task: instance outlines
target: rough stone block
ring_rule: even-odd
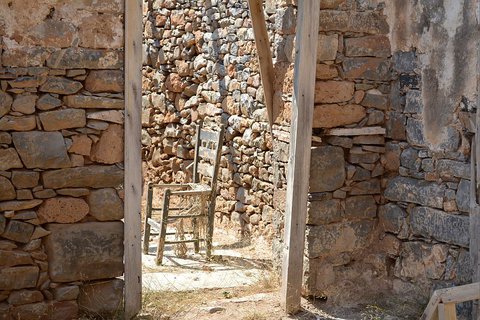
[[[86,126],[86,114],[85,110],[77,109],[63,109],[41,113],[39,116],[43,127],[45,131],[55,131],[65,129],[76,128],[80,128]]]
[[[123,161],[124,153],[124,131],[121,125],[114,124],[110,124],[106,130],[102,134],[99,141],[92,147],[91,154],[91,158],[93,161],[107,164],[111,164]]]
[[[49,308],[48,317],[49,320],[77,319],[78,317],[79,309],[77,301],[55,301],[50,304]]]
[[[46,222],[67,223],[73,223],[77,222],[81,220],[87,215],[89,211],[89,207],[85,200],[77,198],[65,197],[57,197],[45,200],[43,204],[39,207],[38,211],[38,215],[41,220]]]
[[[84,187],[99,188],[117,187],[123,183],[123,178],[124,172],[116,166],[90,166],[86,167],[82,167],[49,171],[42,173],[42,177],[45,188],[59,189],[62,188],[80,188]]]
[[[390,68],[390,63],[387,59],[379,58],[346,58],[343,62],[343,66],[344,74],[345,78],[350,79],[361,79],[379,81],[389,81],[391,77]]]
[[[14,267],[9,267],[0,269],[0,290],[15,290],[27,288],[35,288],[39,274],[39,268],[36,266],[16,266]]]
[[[310,201],[309,206],[307,220],[307,224],[312,225],[318,225],[327,224],[335,222],[340,222],[344,214],[344,209],[342,208],[341,201],[337,199],[328,199],[330,200],[318,201]]]
[[[445,191],[445,186],[430,182],[404,177],[395,177],[388,182],[387,187],[384,194],[387,199],[393,201],[401,201],[415,203],[422,205],[430,206],[436,208],[443,208],[443,199]]]
[[[16,96],[12,105],[12,111],[19,112],[25,114],[33,114],[35,111],[35,106],[37,98],[37,96],[32,94],[22,94]]]
[[[43,296],[41,292],[37,290],[30,290],[22,289],[24,290],[13,291],[8,298],[8,300],[9,304],[14,305],[20,305],[29,304],[37,302],[43,301]]]
[[[423,105],[422,92],[419,90],[409,90],[406,95],[406,103],[404,112],[409,113],[411,113],[422,114],[424,106]]]
[[[30,132],[14,132],[12,136],[14,144],[23,162],[27,168],[40,168],[44,169],[55,168],[65,168],[71,165],[67,152],[66,146],[62,134],[59,132],[47,132],[34,131]]]
[[[66,78],[60,77],[48,77],[47,81],[38,89],[42,92],[58,94],[66,95],[75,94],[84,87],[81,82],[71,80]]]
[[[389,38],[380,34],[379,36],[372,36],[353,38],[349,38],[345,39],[345,55],[349,57],[381,57],[385,58],[390,56],[391,52]]]
[[[0,171],[9,170],[15,168],[23,168],[23,165],[18,155],[18,154],[14,148],[9,148],[5,149],[0,149]]]
[[[33,264],[33,261],[29,253],[21,251],[4,250],[0,250],[0,266],[4,267],[5,266],[10,267],[20,265],[26,265]]]
[[[345,218],[349,219],[354,218],[352,219],[375,218],[377,213],[377,206],[374,197],[369,195],[364,196],[358,196],[348,197],[345,202]]]
[[[454,244],[465,247],[469,247],[469,218],[464,216],[449,214],[443,211],[434,209],[427,207],[417,207],[412,209],[410,216],[412,231],[415,235],[427,237],[432,237],[439,241]]]
[[[441,177],[454,177],[466,179],[470,179],[471,175],[470,173],[471,169],[470,163],[466,163],[464,162],[447,159],[441,159],[437,161],[437,170]]]
[[[0,201],[11,200],[15,199],[16,197],[16,193],[15,189],[10,181],[6,178],[2,176],[0,176]]]
[[[119,99],[115,99],[106,97],[90,96],[82,95],[72,95],[64,97],[64,103],[68,106],[72,108],[77,108],[90,109],[92,108],[97,109],[124,109],[124,101]]]
[[[112,316],[118,313],[118,311],[122,309],[123,297],[123,292],[124,282],[120,279],[108,280],[110,281],[95,282],[83,285],[80,289],[80,294],[78,300],[79,306],[81,311],[88,314],[100,315],[106,317]]]
[[[317,62],[335,60],[336,58],[338,47],[338,34],[327,35],[321,34],[318,36],[317,53]]]
[[[28,243],[34,231],[34,226],[31,224],[15,220],[10,220],[7,225],[3,234],[2,233],[2,237],[7,239],[23,243]]]
[[[420,242],[405,242],[402,247],[401,252],[401,258],[397,262],[394,272],[395,276],[417,282],[427,279],[437,280],[441,278],[445,271],[445,265],[444,263],[447,257],[448,250],[447,246],[438,244],[433,246]]]
[[[352,99],[354,94],[354,82],[338,81],[321,81],[316,83],[315,92],[315,103],[333,103],[346,102]]]
[[[320,20],[319,31],[334,31],[349,32],[373,34],[387,34],[389,31],[389,27],[385,16],[377,12],[370,11],[366,12],[353,12],[330,10],[320,10]]]
[[[339,254],[345,252],[352,252],[364,248],[370,242],[370,236],[374,230],[375,222],[368,220],[357,222],[349,222],[310,227],[307,228],[307,254],[310,259],[318,257],[323,257],[335,254]]]
[[[123,201],[119,197],[116,190],[112,188],[105,188],[107,189],[92,190],[88,197],[88,202],[90,209],[90,214],[100,221],[106,221],[119,220],[123,218]]]
[[[353,185],[350,191],[350,195],[363,195],[380,194],[381,192],[380,180],[378,179],[370,179],[372,180],[358,182]]]
[[[0,91],[0,117],[2,117],[8,113],[10,112],[13,101],[13,98],[8,94],[1,90]]]
[[[404,209],[392,203],[389,203],[380,207],[379,212],[380,224],[385,232],[389,232],[397,234],[401,232],[401,231],[406,225],[406,221],[407,215]]]
[[[470,186],[471,182],[468,180],[461,179],[458,185],[456,196],[456,201],[458,209],[463,212],[469,212],[470,210]]]
[[[47,61],[47,66],[51,68],[60,69],[120,69],[123,65],[123,52],[110,50],[99,50],[80,48],[70,48],[57,51],[50,56]]]
[[[358,105],[345,105],[341,106],[336,104],[331,104],[327,105],[316,105],[314,109],[313,124],[313,128],[332,128],[360,122],[366,115],[366,111],[362,106]]]
[[[78,224],[48,224],[47,229],[52,233],[46,237],[45,246],[49,261],[49,273],[52,280],[56,282],[63,282],[80,281],[111,278],[119,276],[123,274],[123,222],[89,222]]]
[[[76,300],[79,294],[79,287],[75,285],[66,285],[68,286],[63,286],[54,288],[53,291],[54,299],[58,301]]]
[[[425,147],[427,146],[427,142],[426,142],[424,125],[422,121],[422,120],[415,119],[411,118],[408,118],[407,123],[406,129],[407,135],[407,141],[414,146]]]
[[[313,148],[311,154],[310,185],[310,192],[318,192],[333,191],[343,186],[346,177],[344,153],[342,147],[325,146]]]
[[[124,86],[124,78],[122,70],[92,70],[88,75],[85,81],[85,89],[92,93],[107,92],[118,93],[123,92]]]
[[[39,172],[31,171],[13,171],[12,174],[12,182],[15,186],[15,187],[19,189],[30,188],[37,186],[39,179],[40,175]]]
[[[4,115],[6,116],[0,117],[0,131],[28,131],[36,129],[36,123],[35,116],[26,116],[20,117],[8,115]]]
[[[48,304],[45,302],[40,302],[36,303],[17,306],[12,309],[11,313],[15,319],[24,319],[39,320],[46,319],[48,315]]]
[[[377,90],[371,90],[366,92],[365,96],[361,103],[361,105],[365,106],[366,107],[375,108],[381,110],[385,110],[389,109],[390,105],[390,100],[388,96],[383,94]]]

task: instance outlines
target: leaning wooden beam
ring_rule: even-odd
[[[328,135],[333,136],[348,136],[369,135],[385,135],[386,133],[386,129],[381,127],[365,127],[361,128],[339,128],[331,129],[325,132],[324,134],[328,136]]]
[[[263,86],[266,105],[270,125],[274,124],[274,118],[278,115],[273,105],[274,87],[274,72],[272,56],[270,46],[263,7],[263,0],[248,0],[250,15],[252,23],[258,58],[260,67],[260,72]]]
[[[141,199],[142,187],[141,164],[141,88],[142,48],[142,0],[125,0],[125,151],[124,155],[125,163],[125,179],[124,183],[125,193],[124,218],[124,251],[125,275],[124,298],[125,319],[132,319],[141,309],[142,290],[141,271]]]
[[[470,237],[470,255],[472,263],[472,282],[480,282],[480,213],[479,198],[480,188],[479,184],[480,180],[480,133],[478,130],[480,122],[480,112],[477,112],[476,117],[476,133],[472,141],[471,160],[471,171],[470,214],[470,225],[469,229]],[[480,319],[480,304],[478,300],[473,303],[473,319]],[[480,96],[477,101],[480,102]]]
[[[282,271],[281,302],[285,311],[289,313],[294,313],[300,310],[303,269],[306,218],[307,212],[307,201],[309,186],[309,179],[312,129],[315,87],[315,69],[317,49],[317,43],[319,24],[320,0],[299,0],[297,15],[296,52],[294,79],[294,94],[292,106],[292,111],[290,141],[290,151],[288,167],[284,241]]]

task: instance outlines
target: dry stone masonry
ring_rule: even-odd
[[[75,319],[82,313],[109,316],[120,311],[123,294],[123,280],[115,278],[123,275],[123,180],[123,110],[124,106],[123,61],[123,0],[114,0],[89,2],[40,0],[35,2],[13,0],[0,2],[0,319]]]
[[[191,181],[191,172],[187,168],[193,159],[193,137],[196,124],[203,120],[205,126],[214,128],[221,124],[226,125],[226,136],[222,154],[217,205],[217,221],[236,225],[242,234],[279,238],[284,205],[282,200],[285,187],[285,169],[288,158],[288,126],[293,80],[293,43],[296,23],[295,6],[289,1],[266,1],[267,24],[274,54],[276,83],[275,88],[275,103],[279,110],[273,130],[269,129],[254,40],[246,1],[234,0],[151,0],[145,2],[144,28],[143,89],[142,141],[145,172],[149,181],[176,182]]]

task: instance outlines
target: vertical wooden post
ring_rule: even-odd
[[[272,56],[270,46],[263,7],[263,0],[248,0],[249,9],[250,13],[259,62],[260,68],[260,72],[263,86],[266,105],[270,125],[273,125],[274,119],[278,114],[273,105],[274,87],[274,72]]]
[[[296,43],[296,54],[294,78],[294,94],[292,106],[292,112],[286,201],[285,224],[282,273],[281,303],[287,313],[294,313],[300,310],[303,269],[303,264],[308,193],[311,149],[311,143],[315,87],[317,50],[319,23],[320,0],[298,0]]]
[[[440,303],[438,306],[438,319],[441,320],[457,320],[456,313],[456,306],[454,303],[446,304]]]
[[[125,151],[124,155],[125,167],[125,178],[124,182],[125,194],[124,217],[124,250],[125,276],[124,298],[125,319],[132,319],[141,309],[142,292],[141,269],[141,202],[142,184],[141,161],[141,118],[142,62],[142,0],[125,0],[125,130]]]

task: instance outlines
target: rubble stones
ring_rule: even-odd
[[[55,168],[65,168],[71,166],[63,137],[59,132],[47,132],[33,131],[31,132],[13,133],[12,136],[14,144],[22,159],[27,168],[40,168],[44,169]]]
[[[47,229],[52,232],[46,239],[45,245],[47,254],[49,259],[49,273],[52,280],[56,282],[63,282],[80,281],[110,278],[119,276],[123,274],[123,222],[87,222],[79,224],[48,224]]]

